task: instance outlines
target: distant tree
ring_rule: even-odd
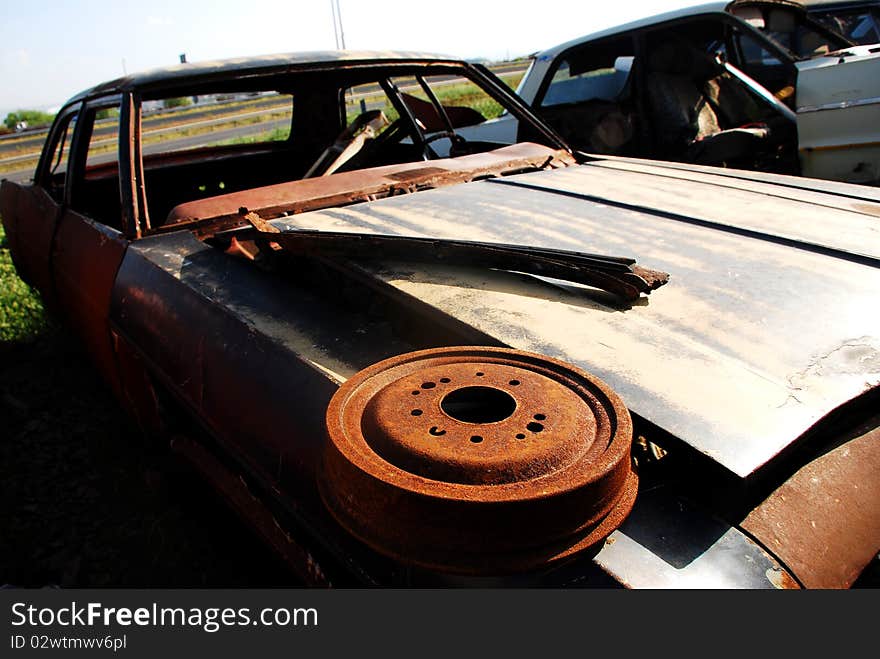
[[[192,100],[188,97],[177,97],[171,98],[164,99],[163,103],[163,107],[167,109],[175,108],[179,107],[188,106],[192,104]]]
[[[55,115],[35,110],[19,110],[14,112],[10,112],[6,117],[4,123],[8,129],[14,130],[20,122],[25,122],[29,128],[35,128],[50,125]]]

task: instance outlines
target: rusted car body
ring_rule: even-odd
[[[2,183],[0,209],[17,270],[76,331],[116,395],[147,432],[169,442],[304,579],[314,585],[583,585],[670,588],[849,587],[875,558],[880,544],[880,428],[879,194],[876,189],[805,179],[574,153],[493,76],[479,66],[424,55],[327,53],[187,65],[107,82],[72,99],[58,114],[32,185]],[[172,97],[266,91],[292,95],[292,129],[283,141],[203,147],[153,156],[140,129],[143,105]],[[461,139],[459,126],[481,121],[471,110],[442,105],[428,80],[468,79],[527,127],[530,141],[509,146]],[[95,113],[119,108],[117,156],[107,164],[91,151]],[[388,127],[363,99],[356,119],[345,110],[359,84],[384,95],[399,115]],[[421,102],[399,82],[408,75],[422,91]],[[438,158],[442,139],[451,157]]]

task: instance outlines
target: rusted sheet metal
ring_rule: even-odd
[[[848,588],[880,550],[880,429],[874,428],[817,458],[801,469],[747,516],[742,527],[765,545],[789,567],[805,586],[812,588]]]
[[[120,380],[120,388],[123,395],[122,401],[127,410],[137,421],[139,428],[149,435],[160,437],[164,436],[167,430],[166,424],[167,420],[163,418],[157,393],[144,363],[136,349],[123,337],[111,329],[110,334]]]
[[[40,291],[44,301],[52,308],[55,304],[55,292],[50,269],[50,258],[52,241],[58,220],[60,207],[43,188],[32,186],[24,186],[4,179],[0,188],[0,197],[3,201],[2,216],[7,235],[18,272],[23,279]]]
[[[394,195],[426,188],[448,186],[482,177],[497,176],[539,168],[572,164],[574,160],[570,154],[531,143],[522,143],[483,153],[451,159],[436,160],[425,164],[408,163],[335,174],[330,178],[316,178],[293,181],[240,192],[227,194],[181,204],[172,209],[164,223],[165,230],[211,218],[233,224],[242,224],[240,209],[245,208],[265,218],[272,218],[284,213],[297,213],[309,210],[345,205],[374,198]],[[152,218],[154,225],[161,218]]]
[[[287,565],[291,567],[306,586],[317,587],[328,587],[332,584],[317,559],[295,538],[282,526],[261,500],[253,494],[242,477],[231,471],[202,445],[190,439],[179,436],[174,438],[171,445],[174,452],[185,459],[222,495],[224,500],[241,518],[247,522]]]
[[[349,379],[332,399],[326,413],[328,437],[320,482],[324,502],[342,525],[376,550],[405,563],[446,572],[469,574],[501,574],[548,567],[593,547],[617,527],[633,506],[637,484],[630,457],[632,429],[628,410],[614,392],[596,378],[569,365],[534,354],[496,348],[452,347],[408,353],[373,365]]]
[[[880,309],[876,304],[880,273],[869,257],[850,256],[839,242],[822,249],[774,237],[779,217],[796,218],[801,236],[818,229],[835,241],[848,241],[847,230],[860,236],[859,252],[868,255],[880,252],[877,235],[863,215],[840,209],[814,208],[778,197],[752,195],[729,208],[750,208],[755,212],[739,218],[722,202],[728,190],[705,182],[661,188],[637,173],[602,177],[599,168],[586,166],[504,179],[504,185],[489,181],[378,201],[373,204],[315,212],[275,221],[277,227],[366,232],[508,242],[541,247],[627,253],[671,274],[670,282],[641,304],[624,310],[583,289],[577,290],[495,271],[401,263],[367,266],[377,284],[408,295],[413,308],[423,306],[453,316],[505,345],[561,358],[596,374],[621,394],[632,411],[672,433],[742,477],[750,474],[799,437],[827,413],[880,382]],[[656,209],[667,204],[712,209],[732,230],[650,210],[615,204],[613,198],[628,193],[651,196]],[[762,231],[738,231],[737,224],[756,227]]]
[[[52,267],[59,305],[73,328],[80,336],[102,375],[112,387],[117,397],[124,402],[124,397],[119,376],[113,342],[108,326],[110,300],[116,274],[128,245],[127,239],[118,232],[68,209],[62,215],[53,244]]]
[[[112,308],[114,326],[143,350],[142,360],[169,374],[160,384],[190,407],[203,411],[222,445],[288,501],[295,500],[299,511],[316,513],[324,508],[317,492],[319,465],[324,446],[325,408],[338,385],[372,363],[420,347],[403,342],[386,325],[337,300],[319,296],[307,281],[260,273],[252,264],[232,258],[194,239],[188,232],[141,239],[129,248],[120,271]],[[621,529],[613,533],[594,560],[603,570],[632,587],[771,587],[784,581],[784,570],[738,531],[712,522],[693,512],[686,515],[679,501],[659,508],[652,497],[640,498]],[[342,554],[357,565],[376,558],[362,543],[351,541]],[[342,528],[335,525],[322,536],[343,543]],[[190,332],[191,327],[206,328],[204,332]]]
[[[262,272],[246,261],[231,257],[184,232],[144,238],[131,245],[120,268],[110,309],[113,332],[138,350],[138,360],[156,376],[157,387],[201,420],[227,458],[277,498],[276,503],[294,510],[298,519],[304,518],[317,539],[333,546],[336,558],[366,584],[389,571],[384,560],[345,533],[326,512],[317,491],[317,474],[325,433],[325,408],[341,382],[372,362],[416,348],[393,334],[387,323],[361,313],[318,291],[311,283]],[[372,566],[365,573],[362,562]]]
[[[0,181],[0,216],[10,252],[14,255],[18,254],[19,250],[17,238],[17,215],[19,204],[19,197],[22,189],[21,185],[4,179]],[[19,274],[27,279],[27,273],[23,272],[21,266],[19,266]]]
[[[261,472],[270,482],[288,481],[296,485],[304,498],[313,489],[310,465],[318,453],[322,428],[310,422],[310,418],[290,419],[289,415],[306,406],[325,406],[336,387],[329,381],[317,383],[309,379],[311,367],[264,333],[256,331],[236,313],[235,299],[250,285],[251,305],[259,307],[265,285],[256,272],[241,272],[243,265],[209,247],[207,256],[200,259],[197,248],[184,256],[162,250],[167,270],[144,257],[145,250],[149,256],[150,238],[133,244],[119,271],[111,309],[114,331],[140,350],[143,361],[163,378],[158,383],[208,424],[213,434],[235,455],[239,455],[250,468]],[[282,326],[281,315],[265,320]],[[197,292],[185,285],[192,280]],[[227,300],[231,308],[222,307]]]
[[[303,500],[318,496],[314,484],[314,465],[319,458],[324,434],[323,411],[340,382],[370,363],[414,348],[391,335],[389,328],[324,299],[308,285],[264,273],[194,239],[187,231],[172,235],[144,238],[131,245],[120,268],[112,300],[111,315],[114,331],[140,350],[143,361],[164,377],[159,384],[207,422],[215,436],[270,482],[287,486]]]

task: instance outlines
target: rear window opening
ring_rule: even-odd
[[[502,114],[504,105],[479,85],[462,74],[460,68],[433,66],[430,75],[422,75],[424,67],[359,67],[322,73],[308,72],[259,81],[238,81],[238,87],[189,89],[186,96],[176,89],[174,95],[146,97],[141,106],[145,188],[151,231],[181,222],[180,206],[200,200],[337,174],[484,153],[506,145],[470,137],[466,131]]]

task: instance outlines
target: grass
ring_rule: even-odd
[[[36,293],[18,277],[10,255],[4,228],[0,224],[0,342],[29,342],[35,339],[46,329],[48,321],[42,304]]]
[[[289,128],[285,126],[262,132],[254,135],[242,136],[225,140],[212,144],[212,146],[223,146],[243,144],[248,144],[286,140],[290,133]]]
[[[252,111],[262,105],[271,106],[282,106],[286,107],[290,105],[290,97],[283,95],[279,97],[272,96],[236,101],[228,101],[215,105],[195,104],[185,107],[188,109],[179,109],[174,111],[162,110],[143,115],[145,128],[154,121],[172,118],[177,119],[202,112],[212,107],[216,108],[219,114],[228,113],[236,113]]]
[[[184,137],[189,137],[212,133],[232,128],[270,122],[290,117],[287,109],[281,111],[273,112],[257,116],[246,117],[239,119],[230,118],[229,122],[208,126],[200,126],[192,128],[183,128],[172,133],[151,136],[146,134],[143,141],[145,145],[163,142]],[[290,130],[286,128],[267,131],[266,134],[275,134],[284,135],[279,139],[285,139]]]
[[[502,106],[493,99],[474,86],[465,84],[446,87],[439,87],[434,90],[439,101],[445,105],[470,107],[478,111],[488,120],[500,116],[503,110]],[[523,74],[514,74],[509,76],[505,76],[500,79],[513,90],[521,79]]]
[[[290,116],[291,99],[287,98],[280,102],[268,103],[264,98],[260,104],[266,107],[257,107],[258,103],[253,101],[230,103],[215,107],[216,111],[211,117],[203,118],[196,118],[196,122],[221,119],[228,115],[230,122],[234,122],[238,116],[261,110],[265,114],[270,112],[274,116],[281,114]],[[188,115],[198,112],[205,112],[206,107],[197,107],[191,110],[172,114],[166,113],[144,116],[143,129],[145,136],[154,131],[167,130],[180,126],[184,127],[193,123],[187,119]],[[155,120],[165,120],[158,126],[154,128]],[[174,121],[167,121],[170,117]],[[254,119],[259,121],[260,117]]]
[[[289,117],[289,110],[285,105],[284,109],[274,111],[258,116],[248,116],[241,118],[230,117],[228,121],[213,125],[194,126],[189,129],[185,123],[177,130],[165,132],[169,128],[162,128],[163,133],[151,135],[149,131],[144,133],[143,144],[148,145],[189,137],[204,135],[232,128],[267,122]],[[100,143],[90,148],[89,152],[90,156],[94,156],[115,151],[117,147],[115,134],[111,136],[101,137]],[[39,157],[39,152],[34,152],[32,160],[8,164],[0,164],[0,174],[27,168],[34,168]],[[278,139],[285,139],[289,131],[285,129],[284,135]],[[269,135],[276,135],[276,130],[265,132]]]

